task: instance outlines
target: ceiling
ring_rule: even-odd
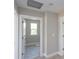
[[[16,3],[18,7],[27,8],[40,11],[47,11],[51,12],[60,13],[64,11],[64,0],[33,0],[41,3],[43,3],[43,5],[41,9],[37,9],[32,7],[27,6],[27,0],[15,0]]]

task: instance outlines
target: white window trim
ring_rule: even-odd
[[[30,35],[38,35],[37,28],[38,26],[37,25],[39,24],[35,23],[30,23],[30,27],[31,26],[33,25],[31,24],[36,24],[36,29],[34,29],[31,27],[31,30]],[[36,33],[32,33],[32,30],[36,30]]]

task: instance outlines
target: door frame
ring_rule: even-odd
[[[36,20],[40,20],[40,56],[43,56],[43,19],[44,18],[35,16],[23,15],[19,15],[19,59],[22,59],[22,48],[23,50],[22,45],[22,23],[23,19],[27,18],[26,19]]]

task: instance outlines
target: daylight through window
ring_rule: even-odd
[[[31,23],[31,35],[37,35],[37,23]]]

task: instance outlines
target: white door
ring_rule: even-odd
[[[22,20],[22,59],[24,59],[25,49],[25,44],[26,40],[25,42],[26,36],[26,21],[24,20]]]
[[[59,51],[63,51],[64,49],[64,17],[60,17],[59,20]]]

